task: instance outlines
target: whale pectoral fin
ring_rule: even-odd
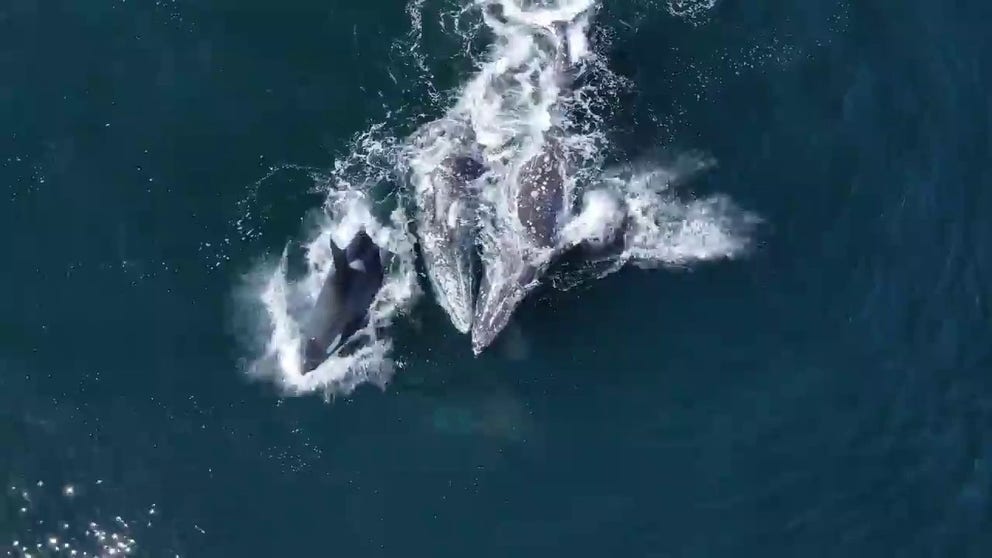
[[[326,356],[330,356],[336,351],[342,340],[342,335],[340,332],[332,341],[328,346],[326,352]]]

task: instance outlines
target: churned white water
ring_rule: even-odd
[[[290,395],[321,391],[329,396],[348,393],[363,382],[386,383],[395,368],[391,325],[411,311],[419,294],[414,247],[419,240],[432,293],[457,330],[471,330],[472,310],[497,305],[507,286],[520,283],[523,270],[537,270],[538,277],[515,295],[514,307],[556,258],[574,247],[603,248],[597,258],[609,261],[608,273],[629,263],[643,267],[680,266],[745,254],[756,217],[739,209],[727,197],[685,198],[676,185],[714,163],[699,156],[606,166],[610,150],[609,119],[620,89],[632,85],[611,72],[593,34],[597,0],[477,0],[459,5],[446,31],[457,36],[466,49],[481,36],[491,40],[484,54],[466,53],[476,66],[455,89],[440,95],[432,82],[423,84],[434,104],[445,103],[438,118],[430,119],[417,112],[417,130],[408,138],[391,137],[389,127],[379,124],[362,136],[332,172],[324,212],[306,241],[306,271],[299,278],[290,273],[289,252],[254,273],[256,299],[262,304],[266,323],[263,356],[249,368],[253,375],[274,380]],[[359,227],[365,227],[375,242],[392,254],[384,286],[371,309],[369,324],[360,334],[365,340],[353,354],[333,356],[312,373],[301,374],[300,325],[331,269],[328,237],[345,246]],[[540,188],[530,198],[521,195],[521,174],[536,157],[544,157],[560,180],[561,213],[555,218],[555,238],[551,245],[536,243],[521,222],[519,207],[548,191]],[[432,77],[420,44],[424,21],[423,2],[415,0],[406,7],[411,20],[409,62],[426,80]],[[459,155],[479,161],[482,175],[459,181],[439,178],[437,167]],[[378,186],[392,183],[401,202],[385,216],[375,209],[382,199]],[[477,250],[484,279],[475,301],[472,263]],[[475,249],[454,255],[462,237]]]

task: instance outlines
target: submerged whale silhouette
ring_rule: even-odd
[[[347,343],[353,335],[367,324],[369,309],[383,283],[384,278],[383,257],[379,248],[362,228],[343,250],[330,240],[334,268],[328,274],[304,328],[301,344],[303,373],[312,371]]]

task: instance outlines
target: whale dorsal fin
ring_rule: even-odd
[[[341,248],[337,246],[332,237],[330,237],[329,240],[335,272],[339,272],[348,267],[347,259],[345,253]]]

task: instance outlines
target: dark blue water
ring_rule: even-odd
[[[0,546],[12,555],[54,556],[49,537],[91,554],[105,547],[93,531],[133,538],[140,556],[992,556],[992,64],[992,5],[979,1],[723,1],[688,18],[668,9],[693,2],[610,2],[595,21],[610,37],[610,66],[634,82],[612,124],[615,144],[632,159],[657,147],[705,150],[720,164],[691,186],[696,193],[722,192],[765,219],[749,257],[676,271],[626,271],[567,293],[546,292],[525,304],[503,342],[477,359],[431,303],[417,306],[417,323],[395,333],[405,367],[384,391],[370,386],[328,404],[319,397],[281,398],[273,385],[246,377],[235,289],[244,274],[299,233],[303,214],[322,202],[305,173],[285,171],[261,180],[280,163],[327,169],[348,150],[349,138],[393,112],[436,114],[424,84],[395,47],[411,28],[402,2],[176,0],[172,2],[8,0],[0,5],[0,288]],[[438,90],[454,87],[470,69],[431,15],[443,6],[426,3],[424,36]],[[248,212],[255,230],[245,235],[234,224]]]

